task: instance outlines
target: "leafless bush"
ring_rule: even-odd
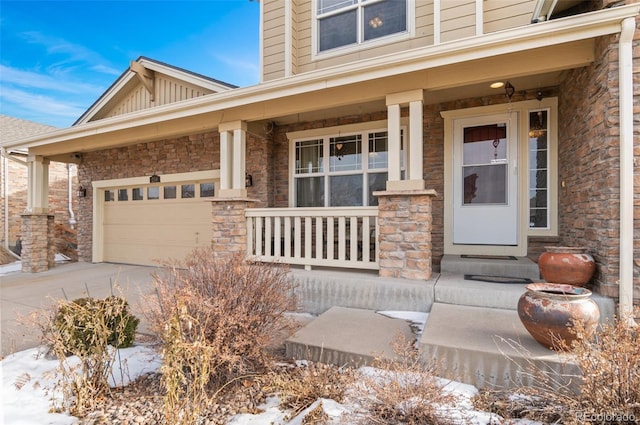
[[[485,393],[475,400],[476,407],[499,414],[505,417],[534,419],[549,423],[579,424],[588,422],[602,424],[634,424],[640,422],[640,328],[629,326],[630,318],[621,318],[604,324],[595,334],[590,334],[579,321],[572,325],[577,338],[570,347],[563,347],[570,351],[581,372],[579,378],[580,383],[578,392],[568,387],[558,387],[557,382],[562,381],[564,377],[551,374],[547,371],[531,370],[531,376],[535,378],[533,385],[517,389],[518,397],[509,396],[503,393]]]
[[[128,312],[128,305],[124,298],[112,296],[102,300],[87,298],[71,301],[60,301],[52,311],[42,311],[36,319],[41,329],[43,341],[57,357],[59,361],[57,387],[61,390],[63,397],[63,406],[54,406],[54,409],[68,409],[71,414],[80,417],[95,407],[95,403],[109,391],[108,380],[116,361],[117,352],[114,347],[121,347],[132,343],[138,320]],[[78,364],[66,356],[78,356]]]
[[[380,357],[372,365],[381,371],[370,376],[365,376],[360,387],[360,397],[365,413],[362,423],[371,424],[452,424],[457,422],[453,415],[444,406],[456,404],[457,397],[446,390],[444,381],[436,377],[435,373],[436,369],[435,365],[426,366],[421,362],[418,351],[412,341],[408,341],[400,336],[393,344],[396,357],[392,359]]]
[[[221,389],[238,379],[265,370],[272,360],[267,348],[272,340],[295,324],[284,313],[298,309],[292,283],[286,267],[246,261],[242,255],[215,256],[211,248],[197,248],[185,261],[167,266],[166,273],[155,275],[156,295],[148,300],[150,326],[164,344],[162,372],[167,393],[167,418],[177,423],[193,423],[195,416],[186,418],[185,407],[193,414]],[[171,417],[182,410],[182,416]]]

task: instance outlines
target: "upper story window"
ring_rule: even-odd
[[[342,47],[359,44],[391,35],[408,32],[408,0],[317,0],[317,22],[318,52],[323,52]]]

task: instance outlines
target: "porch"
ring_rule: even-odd
[[[462,260],[453,257],[453,264],[462,265],[467,270],[436,273],[428,281],[417,281],[380,277],[369,271],[350,272],[330,270],[316,271],[293,269],[292,274],[298,285],[298,293],[302,301],[302,310],[319,316],[285,341],[286,354],[293,358],[328,362],[341,365],[370,363],[377,354],[391,354],[390,343],[400,334],[417,337],[423,361],[437,360],[440,376],[474,385],[480,388],[509,387],[527,382],[526,368],[529,364],[562,373],[576,372],[569,357],[549,350],[537,343],[522,326],[516,311],[518,299],[525,291],[523,283],[496,283],[464,279],[467,272],[501,276],[513,261],[504,259]],[[403,320],[385,317],[377,312],[391,310],[429,313],[423,333],[413,336],[409,324]],[[602,321],[612,317],[615,312],[615,302],[595,293],[592,298],[599,305]],[[534,263],[526,259],[517,259],[525,269]]]

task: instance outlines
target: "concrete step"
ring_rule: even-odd
[[[522,278],[527,278],[536,281],[540,279],[538,265],[530,259],[526,257],[466,257],[459,255],[452,255],[448,254],[443,256],[441,263],[441,273],[462,275],[469,274]]]
[[[381,356],[392,358],[394,354],[391,344],[400,334],[408,340],[415,338],[407,321],[387,317],[370,310],[339,307],[332,307],[297,332],[285,341],[285,352],[287,357],[298,360],[307,360],[332,364],[341,366],[346,365],[359,366],[371,364],[376,357]]]
[[[521,323],[516,312],[511,310],[434,303],[420,341],[421,356],[425,363],[435,362],[439,376],[473,385],[479,388],[513,388],[522,385],[535,385],[529,365],[533,365],[540,370],[553,373],[559,377],[577,373],[578,369],[569,354],[559,354],[544,347],[532,338]],[[568,383],[569,377],[558,381]]]
[[[464,276],[441,273],[436,282],[434,299],[436,303],[475,307],[481,307],[511,310],[516,310],[519,298],[526,290],[524,284],[506,283],[497,283],[469,280],[465,280]],[[591,297],[598,306],[600,310],[601,322],[613,318],[616,311],[615,300],[595,293]]]

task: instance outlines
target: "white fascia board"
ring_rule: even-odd
[[[119,92],[129,83],[131,79],[135,78],[135,74],[129,70],[122,75],[104,94],[104,96],[94,103],[83,115],[81,120],[77,121],[75,126],[89,122],[90,119],[94,117],[96,113],[105,107],[113,98]]]
[[[311,72],[247,87],[230,90],[123,115],[107,118],[47,134],[4,143],[4,147],[36,147],[149,124],[252,104],[349,84],[357,83],[395,75],[509,53],[587,39],[621,32],[621,22],[626,18],[635,17],[640,13],[640,5],[633,4],[525,26],[517,28],[416,49]]]
[[[149,69],[189,83],[198,86],[209,89],[215,92],[220,92],[230,90],[232,89],[229,87],[215,82],[210,79],[198,76],[188,72],[184,72],[174,67],[168,66],[164,64],[147,60],[143,58],[139,60],[140,64]]]

